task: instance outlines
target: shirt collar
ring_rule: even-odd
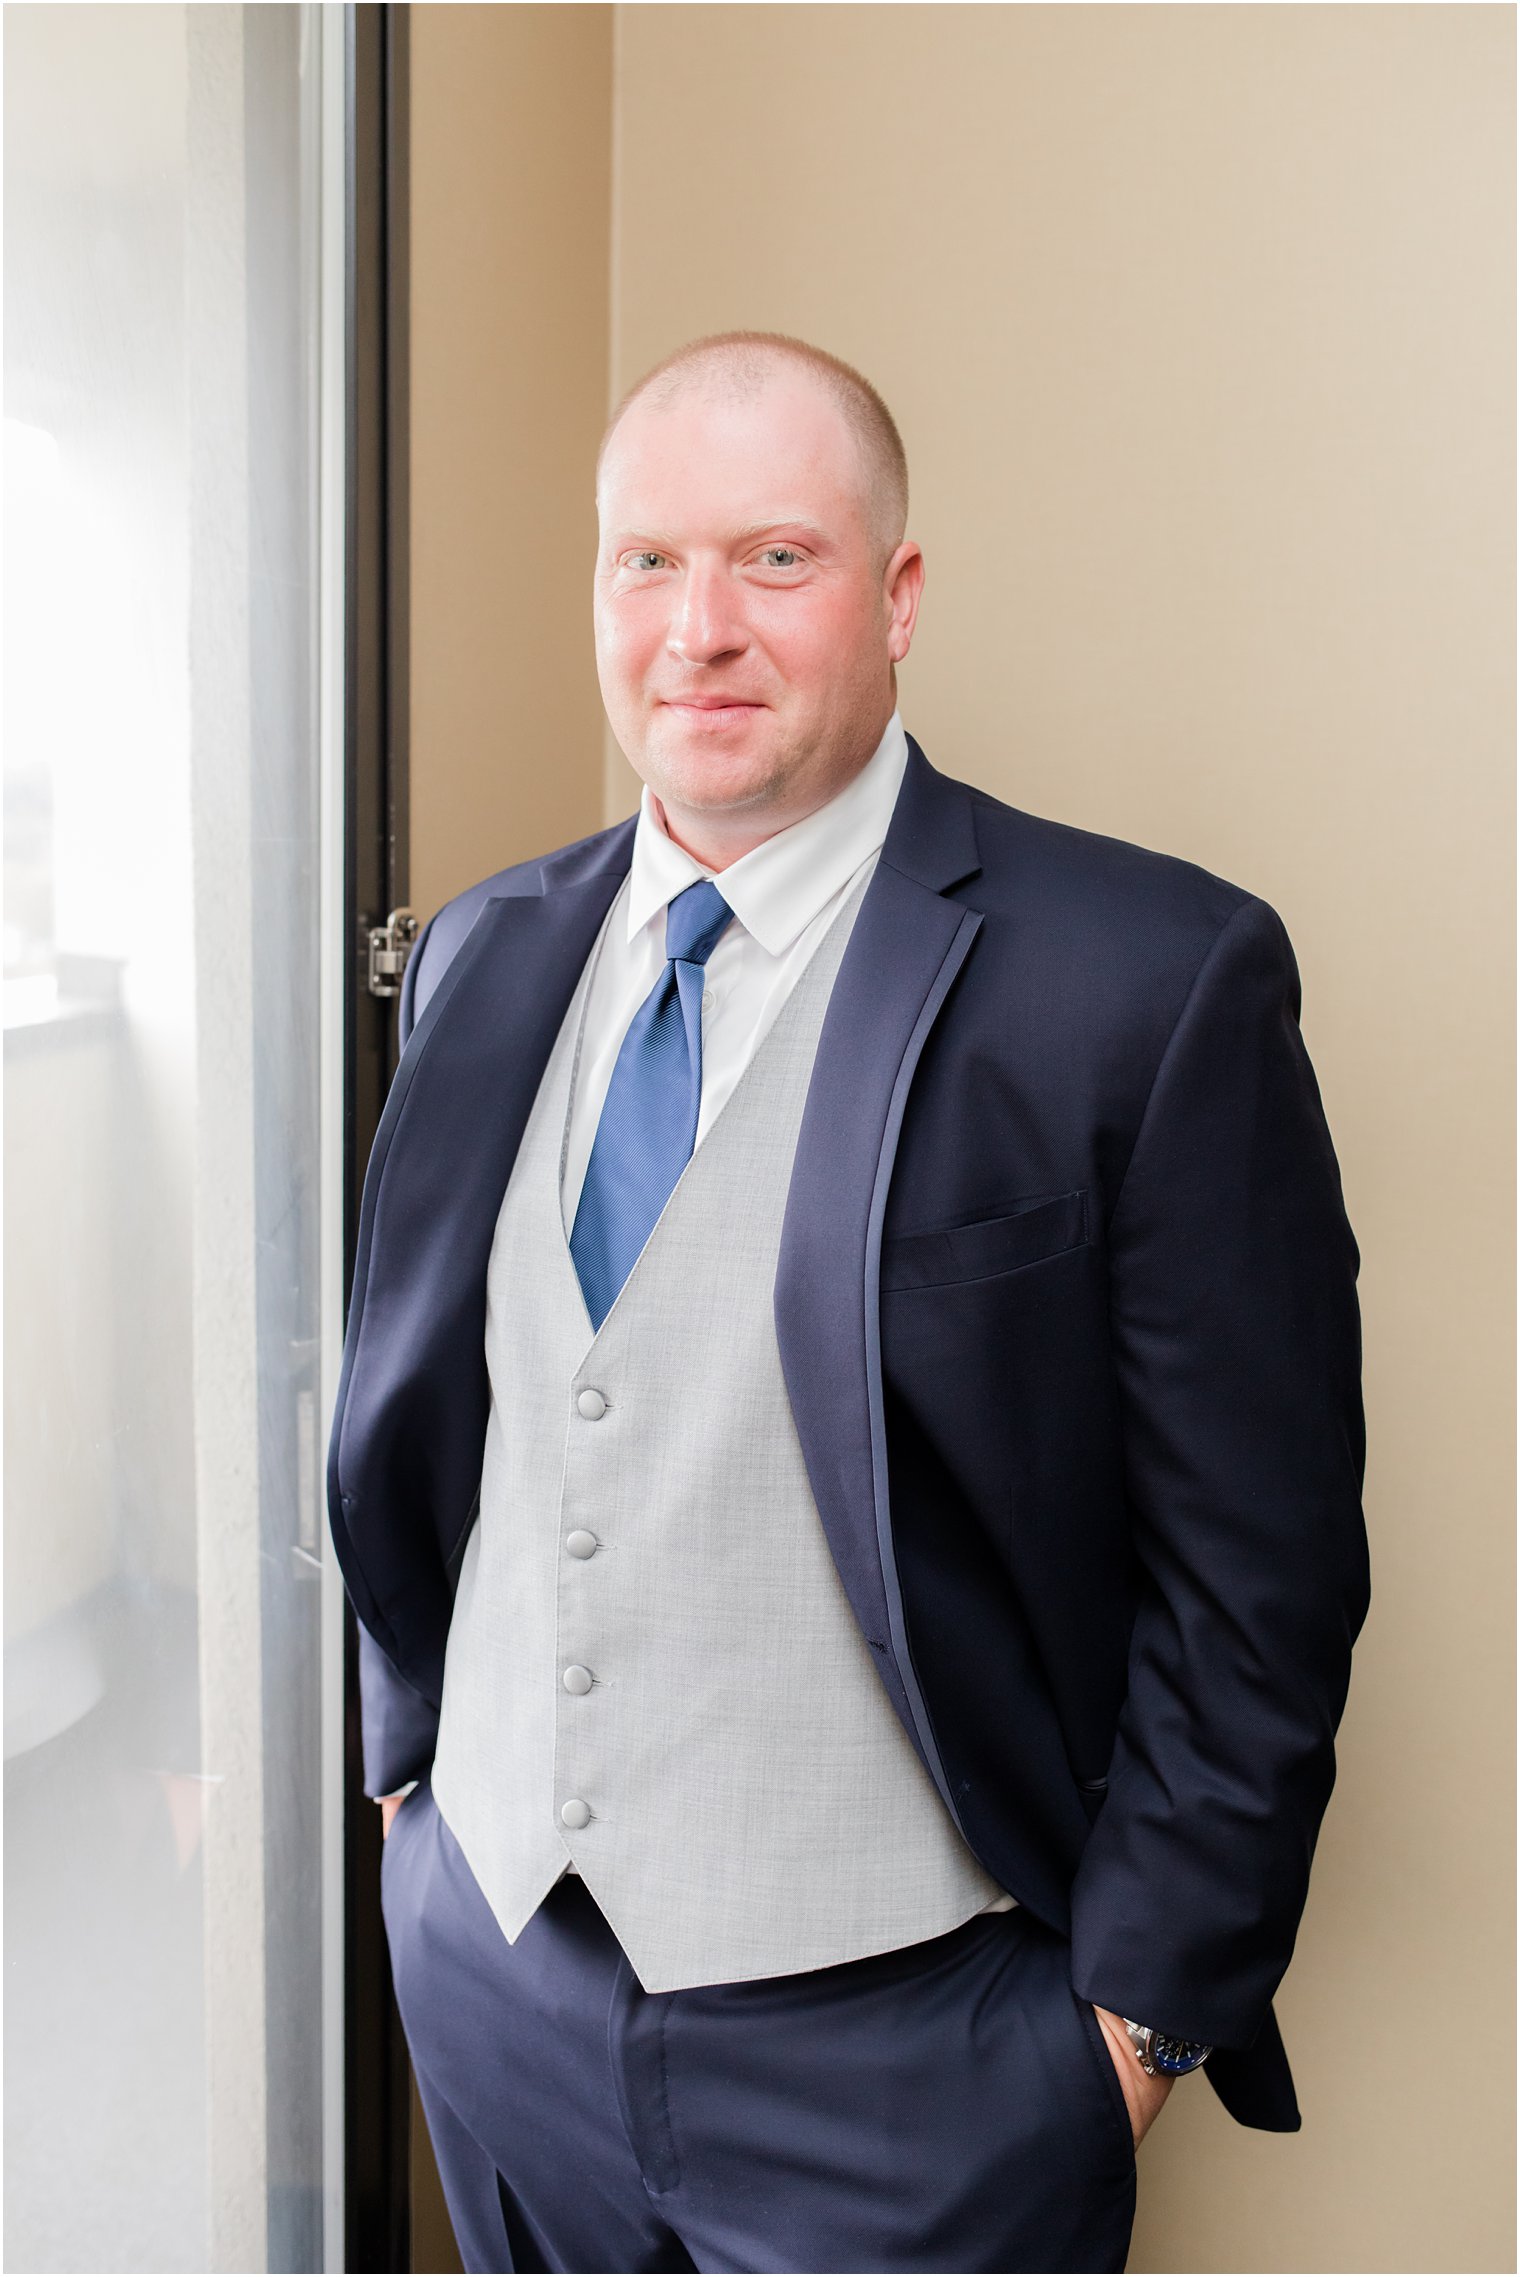
[[[781,956],[862,864],[883,843],[908,760],[907,738],[896,710],[871,760],[825,806],[766,840],[718,874],[706,869],[668,837],[658,818],[648,786],[642,791],[630,872],[627,925],[629,942],[678,894],[702,878],[713,877],[737,919],[771,956]]]

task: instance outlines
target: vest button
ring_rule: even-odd
[[[590,1671],[579,1665],[573,1664],[565,1668],[562,1677],[562,1684],[566,1692],[575,1696],[584,1696],[592,1690],[594,1680]]]
[[[578,1413],[584,1420],[593,1421],[601,1419],[606,1412],[607,1402],[602,1394],[594,1388],[587,1388],[579,1394],[576,1403]]]
[[[586,1529],[576,1529],[569,1533],[565,1539],[565,1547],[569,1555],[577,1559],[584,1560],[591,1558],[596,1552],[598,1545],[595,1535]]]
[[[572,1830],[583,1830],[589,1823],[592,1815],[588,1805],[582,1799],[571,1799],[561,1806],[560,1817],[564,1826]]]

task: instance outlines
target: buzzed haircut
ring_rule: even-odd
[[[885,560],[904,536],[908,506],[908,471],[905,450],[894,418],[877,389],[858,370],[834,355],[796,337],[774,332],[739,330],[705,336],[684,344],[643,375],[623,396],[607,423],[597,457],[597,479],[611,438],[631,404],[649,393],[665,403],[693,384],[743,398],[760,393],[782,359],[804,367],[824,384],[860,444],[878,539]]]

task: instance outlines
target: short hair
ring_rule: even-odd
[[[605,427],[596,463],[598,481],[610,441],[628,409],[649,392],[668,402],[688,384],[716,383],[717,389],[743,396],[758,393],[781,360],[802,366],[823,383],[859,443],[884,556],[890,555],[905,533],[908,507],[908,471],[906,455],[897,424],[879,392],[858,370],[834,355],[794,336],[772,332],[738,330],[705,336],[684,344],[645,373],[622,397]]]

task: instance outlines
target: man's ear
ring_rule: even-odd
[[[914,541],[904,540],[895,550],[887,563],[883,580],[884,597],[888,612],[888,654],[894,666],[907,656],[914,633],[924,580],[925,566],[921,549]]]

